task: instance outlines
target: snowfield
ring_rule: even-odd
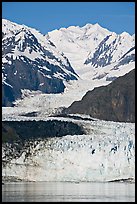
[[[84,118],[80,120],[58,118],[58,120],[69,120],[80,125],[84,127],[87,133],[86,135],[66,135],[68,136],[50,138],[43,140],[28,141],[27,145],[27,149],[22,149],[21,155],[15,158],[10,156],[10,151],[15,151],[14,153],[15,155],[17,150],[15,150],[8,144],[4,144],[2,148],[3,154],[3,161],[6,161],[6,165],[3,164],[2,172],[3,178],[5,177],[30,181],[100,181],[110,181],[124,179],[130,179],[135,180],[135,124],[131,123],[108,122],[101,120],[96,120],[96,119],[92,121],[84,120],[85,116],[80,116]]]

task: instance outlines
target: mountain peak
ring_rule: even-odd
[[[86,25],[82,27],[82,30],[85,30],[85,33],[88,34],[97,33],[95,34],[100,34],[104,36],[111,34],[112,32],[105,28],[104,28],[97,23],[93,24],[91,24],[87,23]]]
[[[90,30],[94,31],[101,30],[107,30],[108,32],[108,30],[102,27],[97,23],[94,24],[88,23],[83,26],[70,26],[66,28],[63,28],[63,27],[58,30],[63,31],[74,31],[75,32],[76,31],[77,32],[78,30],[81,31],[79,30],[84,31],[82,30],[86,31]]]
[[[95,26],[94,27],[100,28],[101,26],[97,23],[93,25]]]
[[[87,29],[91,29],[89,28],[93,27],[93,24],[88,23],[86,24],[81,28]]]
[[[123,31],[120,35],[123,37],[130,37],[132,36],[128,33],[124,31],[124,33]]]
[[[96,28],[104,28],[102,27],[97,23],[94,24],[88,23],[86,24],[81,28],[87,29]]]
[[[94,24],[88,23],[81,28],[83,29],[87,29],[85,30],[94,29],[96,30],[97,29],[105,29],[103,28],[97,23]]]

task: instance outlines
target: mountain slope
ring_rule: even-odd
[[[27,88],[29,94],[32,91],[39,91],[39,104],[37,100],[38,94],[35,101],[31,94],[28,99],[23,101],[22,105],[26,107],[25,101],[27,104],[33,104],[34,109],[39,106],[43,107],[43,103],[47,103],[49,104],[44,104],[46,109],[50,109],[51,104],[48,98],[52,98],[53,103],[52,108],[58,108],[59,105],[68,107],[73,101],[81,99],[88,90],[93,90],[93,88],[108,84],[118,77],[122,76],[135,68],[135,40],[134,42],[135,35],[132,36],[125,32],[118,36],[115,32],[111,32],[97,24],[93,25],[89,23],[82,27],[76,26],[71,26],[67,28],[63,28],[50,32],[44,36],[36,30],[23,25],[19,25],[3,19],[2,33],[3,37],[2,43],[3,43],[2,73],[3,89],[3,106],[8,106],[12,105],[12,102],[18,99],[24,99],[23,94]],[[62,93],[61,95],[57,94],[54,93]],[[43,95],[43,93],[47,93],[47,95]]]
[[[93,117],[105,120],[124,122],[135,122],[135,70],[131,71],[125,75],[114,80],[113,82],[106,86],[102,86],[94,89],[94,90],[87,92],[87,94],[83,97],[81,101],[77,101],[73,103],[72,104],[69,108],[64,111],[67,113],[80,113],[89,115]]]
[[[83,66],[86,59],[90,52],[95,50],[95,49],[104,38],[105,37],[111,33],[111,32],[106,29],[103,28],[97,24],[93,25],[94,24],[86,24],[86,25],[82,27],[76,26],[71,26],[67,28],[61,28],[58,30],[54,30],[48,33],[45,37],[54,43],[56,46],[58,48],[65,54],[71,63],[75,70],[78,70]]]
[[[39,90],[45,93],[59,93],[64,91],[65,86],[63,82],[64,81],[72,80],[76,80],[78,77],[73,69],[70,64],[68,60],[49,40],[45,40],[43,35],[34,29],[28,27],[23,25],[19,25],[3,19],[2,23],[3,23],[2,31],[3,35],[2,44],[2,71],[3,75],[2,79],[3,87],[3,100],[2,105],[5,106],[9,104],[14,100],[21,97],[21,90],[24,89],[35,90]],[[9,89],[11,89],[10,92],[12,94],[9,94]]]
[[[115,33],[111,33],[111,34],[106,36],[100,43],[96,49],[93,55],[89,56],[85,62],[85,64],[89,64],[89,63],[97,68],[98,67],[103,67],[110,64],[115,62],[119,62],[128,52],[129,55],[131,50],[133,55],[136,52],[133,52],[134,50],[135,41],[134,36],[129,35],[129,34],[125,32],[119,35],[118,35]]]
[[[74,68],[77,74],[83,79],[87,79],[90,77],[92,79],[96,78],[102,74],[108,78],[112,77],[120,76],[121,70],[124,74],[131,70],[125,71],[124,72],[125,68],[120,66],[129,64],[133,67],[132,65],[135,60],[135,35],[131,35],[125,32],[121,34],[117,34],[106,29],[97,24],[87,24],[83,27],[75,26],[71,26],[67,28],[63,28],[49,32],[45,37],[54,43],[56,47],[60,49],[67,57]],[[115,73],[113,71],[115,67]],[[128,57],[125,55],[128,54]]]

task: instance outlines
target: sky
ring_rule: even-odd
[[[135,33],[135,2],[2,2],[2,18],[6,19],[19,24],[23,24],[36,29],[40,31],[42,34],[46,34],[50,31],[64,27],[66,28],[70,26],[79,26],[81,27],[88,23],[94,24],[97,23],[101,26],[111,31],[115,32],[119,34],[125,31],[132,35]]]

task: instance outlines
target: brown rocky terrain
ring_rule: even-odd
[[[98,87],[91,91],[88,91],[81,101],[75,101],[75,102],[71,104],[72,105],[63,111],[66,113],[75,113],[86,114],[99,119],[114,121],[121,122],[135,122],[135,69],[128,73],[123,76],[119,77],[109,84],[110,85]]]

